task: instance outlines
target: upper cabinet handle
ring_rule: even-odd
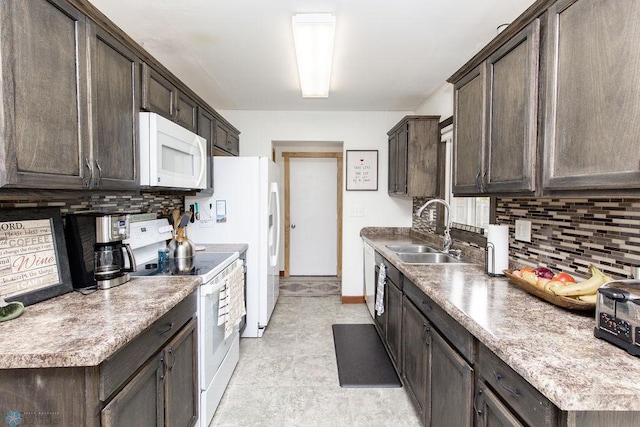
[[[482,176],[481,185],[481,189],[484,193],[486,191],[487,181],[488,170],[485,169],[485,171]]]
[[[92,183],[93,177],[93,168],[92,168],[90,160],[87,158],[85,158],[85,166],[88,170],[89,174],[88,179],[84,181],[85,187],[90,188]]]
[[[94,161],[97,169],[98,169],[98,179],[95,185],[97,187],[99,187],[100,186],[103,175],[103,172],[98,159],[94,159],[96,160]]]

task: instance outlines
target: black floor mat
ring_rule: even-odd
[[[373,324],[332,324],[340,386],[358,388],[390,388],[402,386],[390,359]]]

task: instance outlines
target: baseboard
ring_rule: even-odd
[[[364,296],[342,296],[340,301],[344,304],[356,304],[365,303],[365,299]]]

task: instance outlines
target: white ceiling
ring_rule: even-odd
[[[496,35],[496,26],[512,21],[532,4],[532,0],[194,0],[89,0],[213,107],[218,110],[269,110],[384,111],[388,110],[413,111],[451,75]],[[337,23],[330,95],[328,99],[303,99],[299,89],[290,17],[299,12],[330,12],[335,14]]]

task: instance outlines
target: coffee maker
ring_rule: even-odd
[[[121,214],[85,213],[68,215],[65,218],[65,233],[72,279],[74,288],[83,288],[95,285],[99,289],[107,289],[123,284],[129,280],[129,272],[135,271],[136,261],[130,246],[122,242],[129,237],[129,214]]]

